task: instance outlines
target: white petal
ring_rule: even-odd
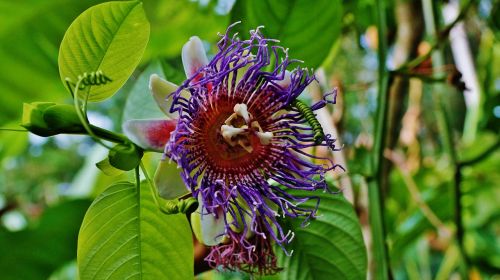
[[[168,96],[177,90],[178,86],[162,78],[156,74],[150,75],[149,88],[153,95],[154,99],[159,107],[169,118],[174,119],[178,119],[178,112],[171,113],[169,112],[171,107],[172,102],[173,98]],[[190,93],[185,90],[181,90],[181,96],[187,99],[190,97]]]
[[[168,200],[176,199],[185,195],[189,193],[181,177],[180,172],[175,162],[171,162],[167,159],[161,161],[156,170],[154,180],[160,196],[161,197]]]
[[[291,81],[291,72],[287,70],[286,70],[284,75],[284,79],[280,81],[275,82],[282,87],[285,88],[286,88],[290,85]]]
[[[203,44],[199,37],[193,35],[189,40],[182,48],[182,59],[185,72],[188,78],[192,77],[194,73],[195,73],[202,67],[206,66],[209,62],[204,49]]]
[[[217,219],[214,215],[206,213],[206,209],[204,209],[203,202],[200,194],[198,198],[199,205],[197,210],[191,214],[191,222],[193,229],[193,231],[197,239],[207,246],[213,246],[217,245],[221,243],[223,239],[225,231],[225,224],[222,209],[218,215]]]
[[[177,90],[178,86],[161,78],[156,74],[150,75],[149,87],[157,104],[162,111],[168,116],[172,118],[177,118],[177,114],[173,114],[169,113],[170,108],[172,100],[172,98],[167,98],[169,95]]]
[[[177,120],[130,120],[123,123],[122,127],[124,134],[133,142],[142,148],[147,150],[151,150],[161,152],[163,151],[165,145],[170,137],[170,133],[174,130],[176,126]]]

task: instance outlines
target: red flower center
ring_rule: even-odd
[[[197,128],[193,136],[198,138],[209,162],[216,171],[234,172],[238,171],[240,172],[248,168],[253,169],[261,165],[266,154],[272,145],[263,145],[258,135],[258,129],[254,127],[249,127],[243,117],[239,116],[235,117],[234,108],[239,102],[226,98],[222,98],[216,101],[216,107],[208,107],[207,110],[200,110],[199,115],[193,118],[197,123],[193,126]],[[240,131],[240,133],[233,133],[231,137],[223,136],[223,126],[228,126],[232,129]],[[260,112],[249,112],[252,117],[250,121],[259,123],[266,124],[265,120],[259,120]],[[262,129],[267,129],[264,125]]]

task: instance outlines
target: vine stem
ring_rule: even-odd
[[[448,38],[450,32],[465,16],[468,10],[472,5],[473,1],[470,1],[465,5],[456,18],[442,29],[442,30],[437,33],[434,19],[432,19],[432,27],[435,29],[431,31],[434,36],[434,41],[431,46],[428,52],[409,61],[401,65],[398,69],[393,71],[394,72],[399,74],[403,73],[403,74],[416,67],[429,58],[434,55],[434,51],[442,45]],[[426,26],[428,34],[431,30],[431,29],[428,23],[430,23],[431,19],[427,18],[430,16],[428,13],[432,12],[432,7],[428,8],[423,2],[424,12],[424,21],[426,21]],[[432,67],[436,69],[440,67]],[[431,11],[428,10],[431,9]]]
[[[452,133],[452,127],[448,109],[446,105],[447,97],[444,95],[442,86],[435,85],[436,90],[435,101],[438,106],[437,111],[437,119],[438,127],[442,136],[445,151],[454,167],[453,186],[454,214],[454,221],[456,228],[456,235],[457,241],[465,266],[465,271],[468,271],[468,259],[465,251],[463,239],[464,235],[464,228],[462,218],[461,187],[461,183],[462,177],[460,164],[459,164]],[[443,37],[444,34],[448,35],[452,27],[465,15],[465,11],[471,6],[472,0],[467,4],[456,19],[444,29],[445,31],[438,32],[434,10],[433,1],[429,0],[422,0],[423,11],[427,34],[435,38],[436,41]],[[432,51],[433,68],[438,68],[444,66],[444,61],[442,52],[438,47]]]
[[[84,78],[80,78],[77,82],[74,89],[74,104],[75,110],[80,121],[84,128],[87,132],[89,136],[90,136],[98,143],[108,149],[112,149],[112,147],[108,146],[108,145],[101,141],[101,139],[94,134],[87,118],[86,117],[86,105],[84,110],[83,111],[79,103],[79,99],[78,92],[81,84]]]
[[[82,79],[79,79],[75,86],[73,98],[74,98],[74,104],[75,110],[79,119],[81,123],[88,135],[92,137],[96,142],[108,149],[113,149],[100,140],[101,138],[108,141],[116,143],[127,143],[130,141],[125,136],[97,127],[89,123],[87,116],[87,108],[88,94],[86,94],[85,102],[83,108],[80,107],[78,93]]]

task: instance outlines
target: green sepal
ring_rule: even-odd
[[[131,143],[125,144],[117,144],[110,150],[108,155],[109,159],[109,163],[114,167],[121,170],[127,171],[131,170],[135,168],[139,165],[143,155],[143,150],[137,146]]]

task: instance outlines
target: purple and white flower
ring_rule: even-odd
[[[307,198],[293,196],[288,190],[314,191],[319,189],[328,190],[324,178],[325,173],[337,167],[331,160],[314,157],[310,148],[317,146],[332,146],[333,139],[327,137],[319,144],[315,142],[314,132],[303,115],[293,106],[293,102],[315,78],[308,70],[298,67],[288,70],[301,61],[289,59],[287,50],[277,45],[278,41],[264,38],[258,29],[250,31],[250,38],[246,41],[230,35],[231,25],[218,43],[218,53],[209,61],[199,37],[192,37],[182,49],[182,57],[187,78],[179,88],[153,74],[150,87],[161,108],[171,119],[158,122],[156,126],[149,121],[149,129],[143,129],[145,123],[131,122],[124,125],[127,135],[145,133],[132,139],[143,147],[158,150],[159,144],[148,137],[159,131],[170,136],[164,150],[165,155],[181,169],[181,177],[188,189],[167,191],[165,197],[171,199],[189,192],[200,202],[198,210],[191,216],[196,237],[212,248],[206,259],[213,267],[245,271],[250,273],[271,274],[279,271],[272,244],[277,244],[288,254],[284,246],[293,240],[294,233],[284,231],[279,221],[282,217],[314,217],[317,209],[306,208],[301,205],[311,199],[320,200],[312,194]],[[332,102],[326,98],[310,107],[314,111]],[[161,168],[167,168],[167,158],[156,174],[161,177]],[[155,130],[163,121],[163,129]]]

